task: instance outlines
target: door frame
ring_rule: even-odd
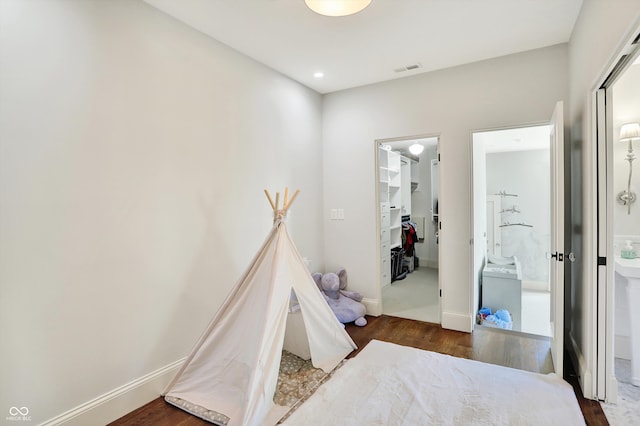
[[[476,206],[475,196],[476,188],[474,182],[476,158],[475,157],[474,140],[473,135],[478,133],[514,129],[548,125],[552,124],[553,116],[548,121],[528,123],[524,124],[472,130],[470,134],[470,146],[469,151],[471,154],[471,174],[470,172],[471,203],[474,213],[478,208],[482,208],[486,210],[486,206]],[[477,260],[474,255],[474,249],[476,233],[475,213],[471,217],[470,230],[471,228],[471,244],[470,255],[472,259],[470,275],[472,285],[470,298],[472,308],[475,311],[479,301],[479,292],[477,278],[477,272],[481,265],[477,265]],[[562,277],[558,290],[562,292],[557,308],[561,323],[560,327],[564,329],[564,278]],[[559,353],[554,356],[554,370],[562,375],[563,366],[562,364],[563,354]],[[559,250],[564,254],[564,233],[558,237],[561,239]],[[561,346],[564,347],[564,333],[560,333],[559,337]],[[564,102],[560,102],[553,108],[560,106],[562,115],[564,113],[563,108]],[[564,225],[564,210],[563,208],[562,216],[560,225]],[[553,144],[550,143],[550,154],[552,154],[553,148]],[[553,250],[553,243],[551,240],[549,250]],[[560,136],[564,138],[564,125]],[[550,164],[550,175],[552,172],[553,164]],[[564,166],[564,159],[560,157],[560,160]],[[564,193],[564,183],[562,189],[562,197]],[[553,233],[553,222],[551,225]],[[553,196],[553,192],[549,195]],[[549,214],[553,214],[552,210]],[[551,283],[551,275],[549,278]]]
[[[384,144],[417,139],[437,139],[436,149],[438,161],[440,162],[440,153],[441,133],[425,133],[420,135],[375,139],[373,145],[375,162],[374,160],[375,171],[374,176],[376,224],[376,234],[379,238],[381,231],[380,198],[380,180],[379,147]],[[376,289],[377,307],[376,311],[371,313],[373,316],[382,315],[383,310],[381,273],[382,261],[379,239],[376,250],[376,259],[375,263],[377,272],[376,277],[377,286]],[[439,312],[439,324],[442,324],[443,287],[444,287],[440,265],[442,265],[442,251],[439,247],[438,252],[438,263],[439,267],[438,276],[439,300],[438,298]],[[440,197],[442,193],[442,179],[438,178],[438,193]],[[438,228],[441,221],[440,208],[439,210]],[[441,174],[439,167],[439,177]]]
[[[613,146],[615,139],[613,132],[613,102],[612,89],[618,79],[640,55],[640,44],[633,41],[640,38],[640,26],[628,35],[627,40],[615,55],[606,71],[596,85],[592,92],[592,136],[594,143],[590,158],[595,172],[591,179],[592,198],[590,207],[593,216],[591,245],[592,243],[593,262],[589,269],[592,275],[593,315],[592,325],[593,335],[591,351],[594,362],[593,369],[593,381],[591,390],[583,383],[583,394],[591,393],[593,398],[610,403],[616,403],[618,387],[614,369],[615,350],[614,346],[615,332],[614,328],[615,300],[615,275],[613,253],[613,215],[615,200],[615,193],[613,189]]]

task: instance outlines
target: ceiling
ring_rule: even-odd
[[[529,127],[505,129],[480,132],[473,133],[473,143],[483,143],[484,149],[486,153],[514,152],[520,151],[541,150],[550,150],[550,133],[551,129],[550,125],[539,125]]]
[[[149,4],[244,54],[323,94],[344,89],[365,85],[567,42],[582,4],[582,0],[375,0],[363,11],[347,17],[324,17],[309,10],[301,0],[144,0]],[[320,70],[324,73],[324,78],[316,78],[312,75]],[[409,65],[419,68],[406,70]]]
[[[414,144],[419,144],[423,145],[427,149],[436,148],[438,143],[438,137],[423,137],[425,138],[401,139],[390,141],[386,141],[381,144],[385,145],[389,145],[393,151],[397,151],[404,155],[414,158],[416,157],[409,153],[409,147]]]

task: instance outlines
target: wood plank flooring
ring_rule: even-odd
[[[471,334],[442,329],[440,325],[383,315],[379,317],[367,317],[369,324],[364,327],[357,327],[351,323],[346,326],[347,331],[358,346],[359,350],[349,355],[350,359],[371,340],[375,339],[418,348],[455,356],[544,374],[552,371],[549,339],[536,336],[525,336],[506,331],[479,327]],[[110,426],[152,425],[157,426],[193,426],[210,424],[168,404],[161,398],[157,398],[148,404],[111,423]],[[598,401],[583,399],[573,368],[565,354],[565,379],[573,386],[587,425],[609,425]]]

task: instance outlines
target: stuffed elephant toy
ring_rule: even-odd
[[[347,274],[345,268],[340,268],[337,273],[329,273],[323,274],[315,272],[312,276],[318,287],[323,294],[327,302],[339,321],[344,324],[354,322],[358,326],[363,326],[367,324],[365,317],[366,310],[365,305],[361,303],[362,297],[360,293],[346,290],[347,284]]]

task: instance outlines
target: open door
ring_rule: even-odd
[[[597,176],[597,194],[596,198],[597,220],[597,274],[596,272],[598,306],[595,325],[597,350],[594,387],[595,396],[598,400],[616,403],[618,386],[615,378],[613,348],[614,332],[613,323],[610,319],[614,308],[614,273],[613,262],[607,260],[613,257],[608,254],[613,254],[613,207],[610,194],[613,194],[613,171],[610,163],[613,149],[612,143],[608,142],[608,135],[612,134],[611,126],[613,121],[612,100],[612,86],[595,91],[597,146],[596,156]]]
[[[501,224],[502,197],[498,195],[487,195],[487,245],[488,253],[497,256],[502,256],[502,244],[501,237],[502,235],[500,226]]]
[[[550,266],[550,316],[551,334],[550,338],[551,352],[555,372],[561,378],[563,374],[564,326],[564,246],[564,137],[563,102],[561,101],[556,104],[550,123],[551,187],[551,228],[550,249],[551,253]]]
[[[474,132],[472,142],[472,164],[473,216],[472,275],[473,282],[472,303],[472,307],[476,311],[480,308],[482,271],[485,265],[487,250],[487,206],[486,161],[486,152],[483,141],[478,141],[478,135]],[[476,323],[472,322],[472,330]]]

